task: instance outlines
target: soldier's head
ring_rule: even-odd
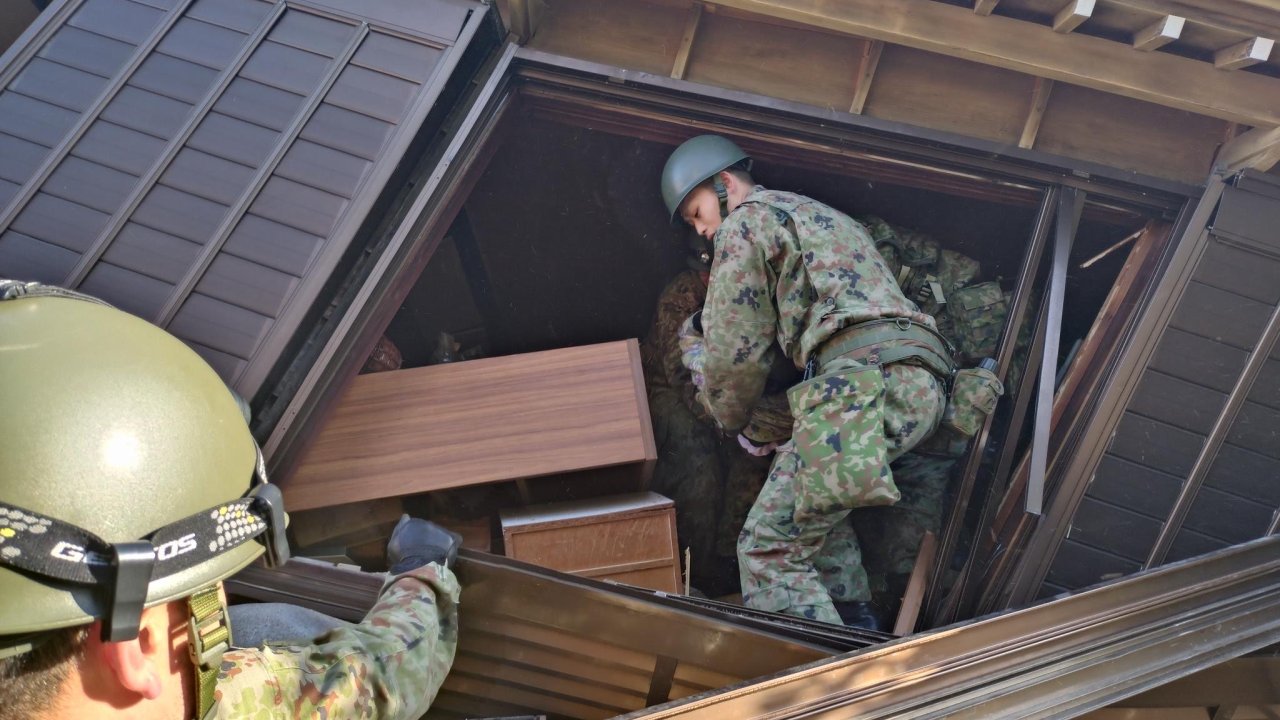
[[[735,143],[723,137],[712,135],[693,137],[679,146],[669,158],[662,173],[661,188],[664,201],[673,221],[682,220],[692,226],[697,233],[708,239],[713,237],[721,222],[750,192],[755,185],[749,173],[750,159]]]
[[[0,717],[59,716],[192,717],[212,696],[212,682],[229,639],[220,582],[264,553],[264,544],[275,561],[287,556],[279,491],[266,481],[260,456],[239,403],[208,364],[179,340],[147,322],[86,297],[53,288],[0,279],[0,485]]]

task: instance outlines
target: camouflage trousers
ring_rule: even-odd
[[[738,583],[736,544],[739,532],[769,470],[770,459],[750,456],[731,439],[721,438],[716,430],[696,417],[685,404],[679,392],[658,386],[650,389],[649,400],[658,452],[651,487],[675,502],[678,541],[682,555],[685,548],[690,549],[691,585],[712,597],[736,592]]]
[[[908,471],[924,469],[927,465],[914,459],[890,466],[935,430],[945,404],[941,384],[927,370],[901,362],[880,368],[873,376],[859,371],[840,382],[866,384],[855,393],[827,399],[837,405],[829,409],[827,434],[815,433],[798,411],[795,438],[777,452],[768,479],[750,511],[737,543],[744,602],[750,607],[840,624],[833,602],[872,600],[872,585],[866,566],[873,565],[883,574],[909,571],[924,530],[936,528],[945,495],[946,473]],[[806,466],[834,448],[840,468],[856,467],[865,484],[834,481]],[[863,548],[849,514],[873,510],[858,529],[888,534],[864,537],[877,561],[864,563]],[[831,377],[842,369],[838,360],[822,377]],[[856,425],[856,432],[841,434],[841,423]],[[820,450],[799,444],[824,442]]]

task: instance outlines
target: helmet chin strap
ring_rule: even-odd
[[[729,215],[728,204],[728,191],[718,172],[712,179],[712,186],[718,198],[721,221]]]

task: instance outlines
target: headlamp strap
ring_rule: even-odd
[[[265,534],[269,565],[283,563],[288,557],[288,547],[284,537],[285,522],[281,495],[275,485],[260,484],[247,496],[192,515],[157,530],[140,540],[113,544],[75,525],[9,504],[0,503],[0,565],[64,583],[102,587],[106,592],[111,615],[104,618],[104,637],[112,642],[135,637],[138,619],[151,581],[177,574]]]

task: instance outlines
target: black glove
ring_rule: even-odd
[[[387,556],[391,574],[399,574],[435,562],[450,567],[455,560],[462,541],[461,536],[429,521],[413,518],[406,514],[401,517],[393,532],[387,546]]]

